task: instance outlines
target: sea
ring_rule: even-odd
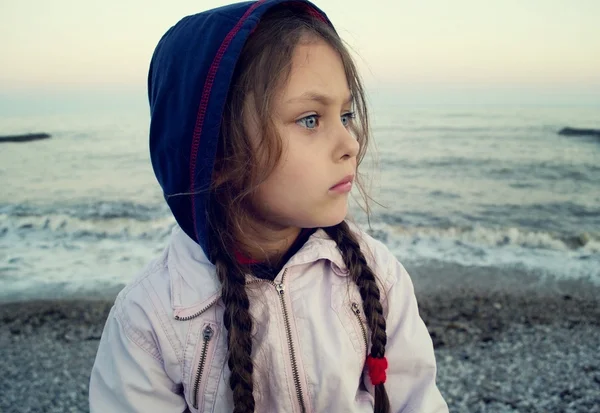
[[[351,211],[353,220],[387,245],[402,263],[417,264],[432,261],[447,265],[501,269],[497,275],[515,270],[557,279],[584,279],[600,286],[600,138],[563,136],[557,133],[562,127],[600,128],[600,106],[488,105],[386,105],[372,106],[373,146],[360,168],[371,198],[368,218],[361,207],[359,193],[353,193]],[[148,149],[149,110],[144,105],[122,106],[112,111],[58,110],[0,115],[0,135],[45,132],[52,135],[51,139],[25,143],[0,143],[0,301],[92,295],[117,290],[134,277],[147,262],[158,255],[165,246],[174,223],[151,168]]]

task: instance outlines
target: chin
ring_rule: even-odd
[[[286,225],[302,228],[322,228],[334,226],[342,222],[346,217],[348,213],[348,204],[344,203],[343,205],[338,205],[335,207],[329,206],[329,208],[314,208],[311,210],[306,209],[307,213],[294,219],[286,221]]]
[[[346,217],[348,212],[348,208],[346,207],[342,210],[332,211],[324,217],[318,227],[329,227],[334,226],[342,222]]]

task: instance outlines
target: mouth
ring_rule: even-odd
[[[352,187],[354,179],[354,175],[348,175],[341,180],[329,189],[330,191],[343,193],[348,192],[352,189]]]

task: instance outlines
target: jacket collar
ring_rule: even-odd
[[[171,290],[171,304],[176,316],[185,317],[197,312],[217,301],[220,296],[220,283],[216,274],[215,268],[198,244],[185,233],[179,226],[175,226],[171,235],[167,260]],[[346,275],[347,271],[340,252],[335,242],[320,228],[313,233],[300,250],[285,265],[283,269],[313,262],[322,259],[330,261],[335,272],[340,275]]]

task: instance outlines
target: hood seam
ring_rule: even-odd
[[[195,194],[193,194],[196,184],[195,179],[197,164],[197,156],[200,145],[205,120],[209,104],[210,96],[218,72],[221,66],[221,62],[232,42],[242,28],[244,24],[252,14],[265,0],[259,0],[247,9],[240,19],[236,23],[234,27],[230,30],[222,41],[213,59],[206,77],[203,88],[192,136],[190,155],[189,175],[190,183],[192,218],[196,240],[200,241],[197,218]]]

